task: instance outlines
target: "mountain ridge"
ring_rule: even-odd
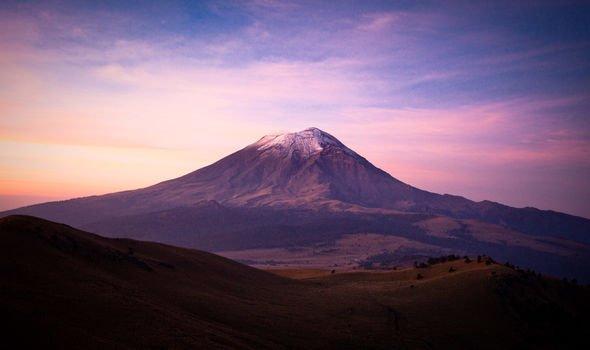
[[[306,208],[344,210],[357,207],[379,210],[383,209],[450,216],[462,219],[472,218],[506,226],[530,233],[571,235],[575,239],[590,242],[590,220],[563,213],[526,208],[514,208],[491,201],[475,202],[461,196],[428,192],[406,184],[380,169],[347,147],[331,135],[316,128],[309,128],[300,132],[269,135],[209,165],[179,177],[139,189],[23,207],[3,212],[0,216],[19,213],[35,215],[76,225],[86,224],[113,216],[130,215],[168,209],[185,205],[190,205],[203,200],[214,200],[227,206],[270,206],[282,208]]]

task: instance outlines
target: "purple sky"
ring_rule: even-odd
[[[489,199],[516,206],[532,206],[590,217],[590,6],[588,2],[500,1],[490,5],[469,1],[445,2],[383,1],[291,2],[262,0],[251,1],[73,2],[1,2],[0,15],[0,209],[55,198],[65,198],[141,187],[180,175],[206,165],[270,133],[301,130],[313,125],[325,130],[398,179],[427,190],[462,195],[475,200]]]

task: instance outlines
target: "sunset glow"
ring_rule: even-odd
[[[2,2],[0,13],[0,210],[51,199],[77,197],[143,187],[199,169],[269,134],[320,127],[398,179],[432,192],[458,194],[477,201],[487,199],[520,207],[531,206],[590,217],[590,10],[549,2],[507,2],[495,7],[456,2],[443,9],[423,4],[380,2],[289,2],[260,0],[252,1],[181,1],[85,4],[77,2]]]

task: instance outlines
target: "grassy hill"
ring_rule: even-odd
[[[5,340],[23,348],[33,346],[47,348],[145,348],[162,349],[185,348],[270,348],[470,348],[486,349],[509,348],[564,348],[586,340],[583,331],[587,329],[590,293],[587,287],[517,271],[500,265],[474,261],[468,264],[462,260],[433,265],[426,268],[379,272],[332,273],[323,271],[282,270],[271,273],[255,269],[209,253],[160,244],[123,239],[109,239],[44,220],[26,216],[12,216],[0,219],[0,237],[3,249],[0,259],[0,311],[7,324]]]

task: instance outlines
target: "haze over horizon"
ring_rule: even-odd
[[[574,2],[502,2],[491,5],[454,2],[442,10],[428,2],[350,2],[326,3],[263,1],[145,2],[3,2],[0,6],[0,121],[0,210],[32,203],[139,188],[179,176],[209,164],[271,133],[300,131],[312,125],[330,133],[359,154],[401,181],[434,192],[460,195],[477,201],[487,199],[518,207],[531,206],[590,217],[590,5]]]

